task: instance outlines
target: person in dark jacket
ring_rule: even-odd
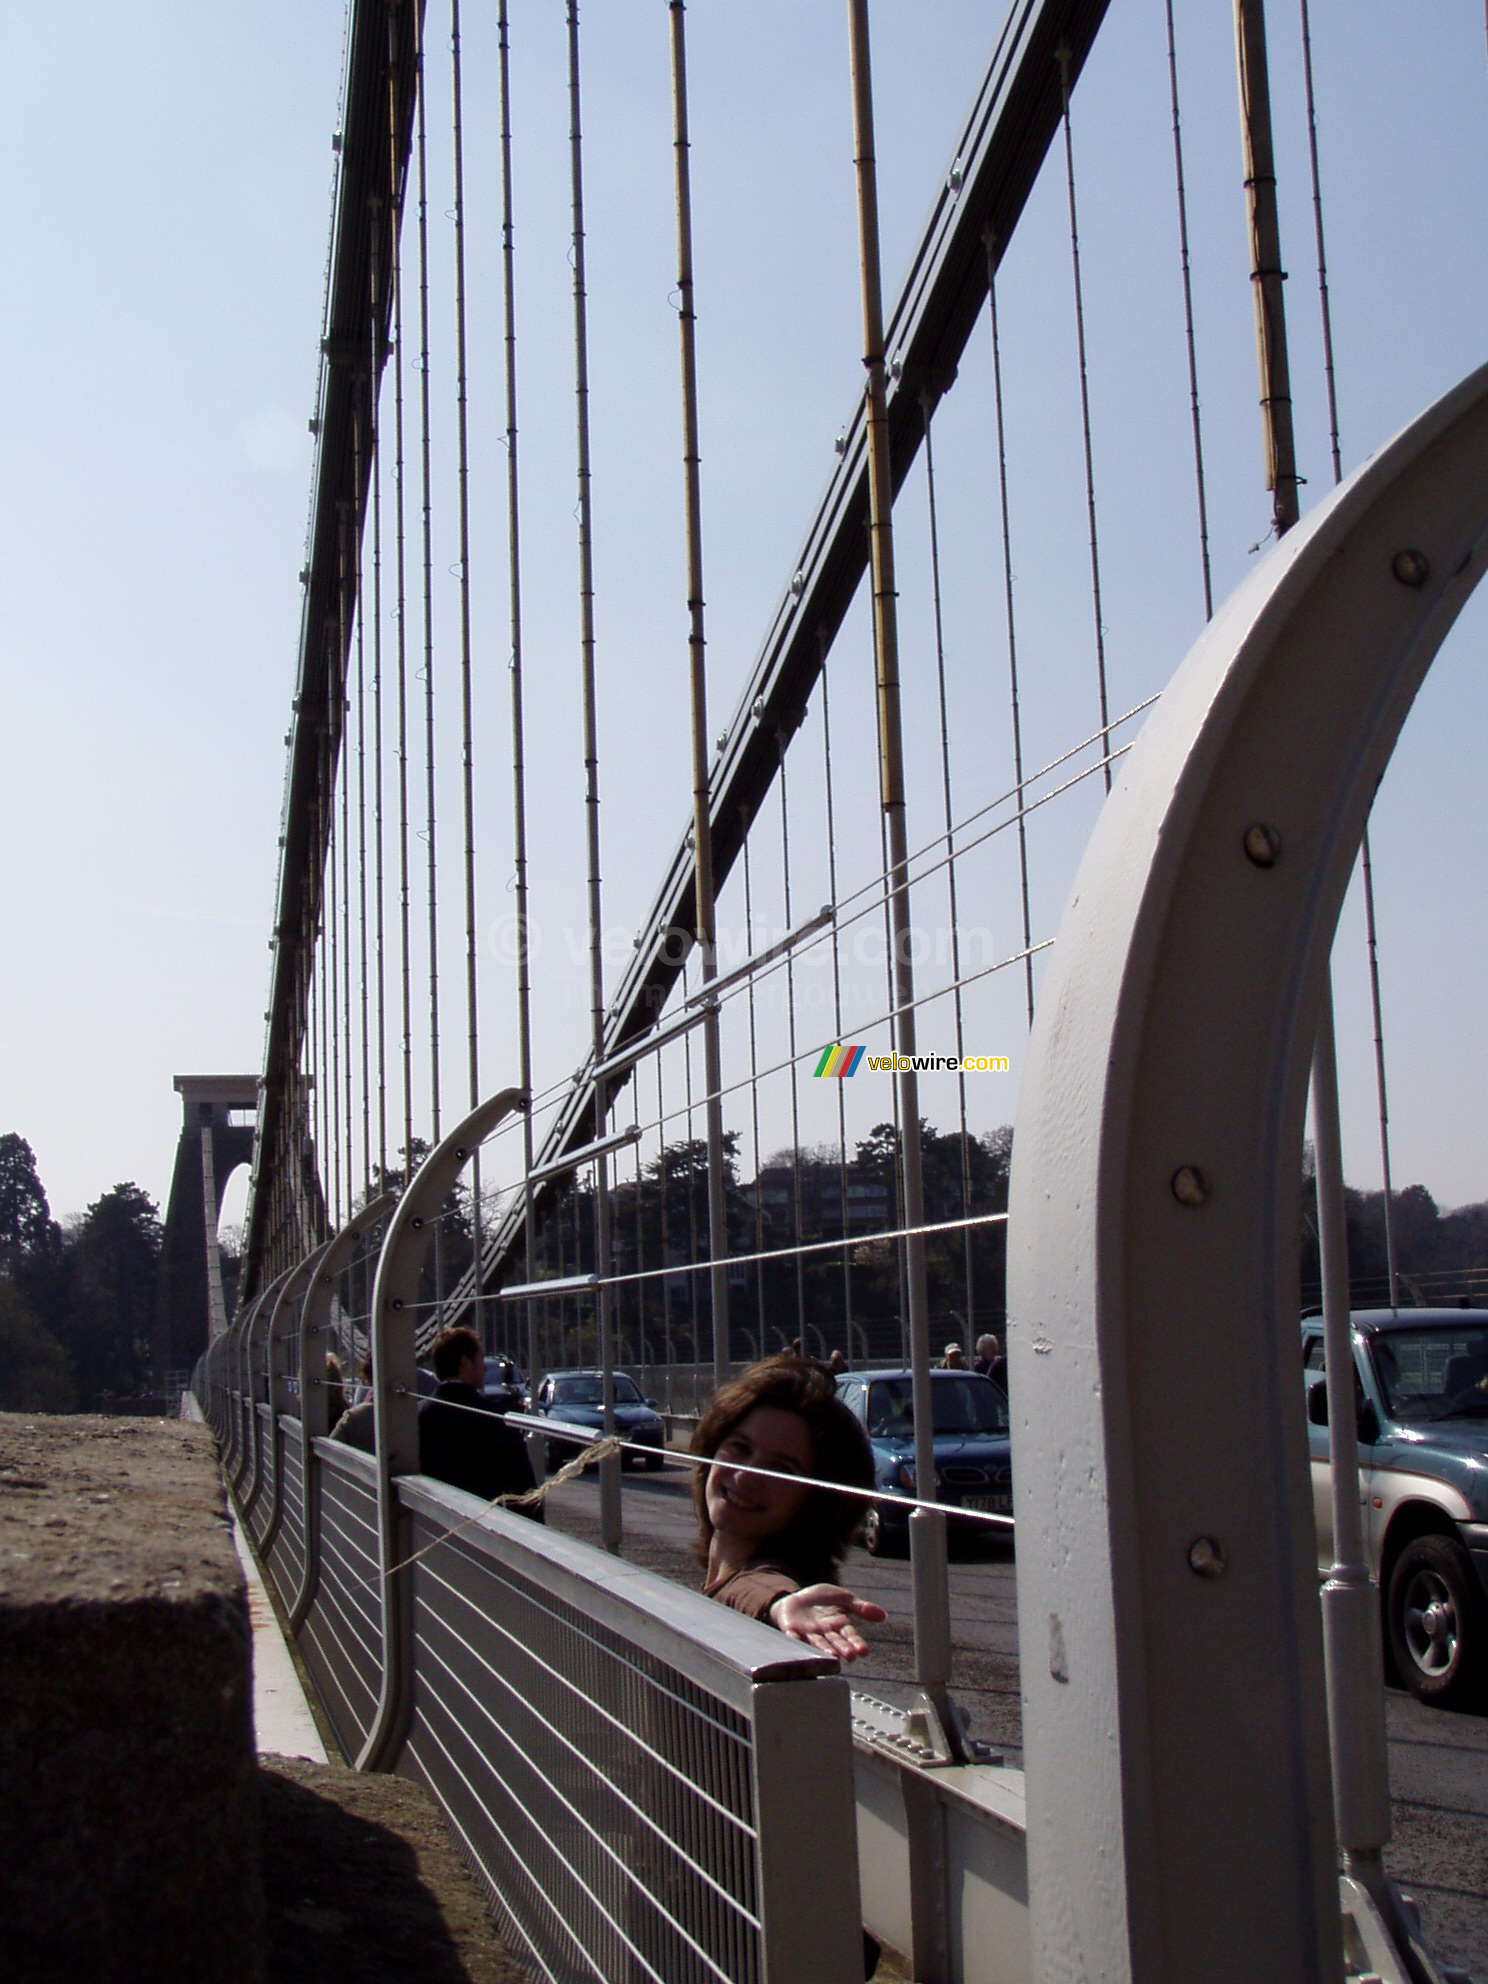
[[[469,1328],[452,1328],[441,1333],[434,1341],[432,1359],[438,1387],[419,1409],[420,1471],[490,1502],[499,1496],[532,1491],[535,1480],[524,1442],[515,1430],[508,1427],[483,1394],[484,1358],[480,1339]],[[542,1522],[541,1505],[521,1511]]]

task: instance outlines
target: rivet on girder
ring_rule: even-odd
[[[793,597],[799,598],[805,589],[805,580],[803,571],[798,570],[793,574],[790,584],[790,590]]]
[[[1244,850],[1248,859],[1256,866],[1264,869],[1274,866],[1281,850],[1281,837],[1274,828],[1264,823],[1255,823],[1248,828],[1244,837]]]
[[[1208,1536],[1200,1536],[1191,1545],[1188,1555],[1189,1566],[1197,1576],[1208,1579],[1218,1578],[1224,1574],[1228,1567],[1228,1556],[1224,1546],[1218,1539]]]
[[[1400,583],[1413,588],[1423,587],[1429,577],[1430,567],[1427,557],[1419,550],[1407,548],[1398,552],[1392,560],[1392,572]]]
[[[424,1222],[421,1217],[414,1217],[410,1222],[412,1229],[416,1231],[422,1229]]]
[[[964,170],[962,160],[958,157],[951,166],[947,182],[948,188],[952,194],[959,194],[964,181]]]
[[[1206,1174],[1198,1166],[1184,1165],[1174,1172],[1171,1181],[1171,1187],[1174,1197],[1184,1206],[1195,1208],[1203,1205],[1210,1195],[1210,1182]]]

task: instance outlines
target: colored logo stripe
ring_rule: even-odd
[[[834,1044],[825,1050],[814,1072],[816,1077],[834,1077],[845,1078],[854,1074],[865,1052],[864,1046],[845,1046],[841,1044]]]

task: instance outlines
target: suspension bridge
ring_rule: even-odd
[[[1346,1103],[1376,1126],[1389,1212],[1390,1144],[1369,813],[1413,697],[1479,578],[1488,502],[1476,236],[1440,229],[1429,139],[1369,98],[1394,53],[1314,39],[1309,10],[1017,0],[937,82],[938,122],[925,125],[915,9],[713,12],[353,0],[348,24],[263,1057],[237,1308],[196,1374],[235,1494],[347,1755],[423,1781],[449,1814],[514,1950],[546,1977],[850,1979],[864,1919],[929,1978],[1447,1977],[1383,1870],[1389,1829],[1376,1613],[1366,1582],[1320,1618],[1297,1347],[1297,1198],[1310,1085],[1328,1328],[1348,1342],[1333,981],[1377,1048]],[[916,1699],[905,1709],[855,1696],[826,1662],[627,1565],[619,1456],[599,1463],[600,1550],[468,1504],[418,1475],[417,1360],[455,1322],[529,1373],[598,1367],[611,1434],[617,1368],[662,1391],[675,1421],[740,1364],[787,1346],[909,1368],[922,1408],[939,1345],[1007,1331],[1026,1775],[987,1760],[955,1699],[943,1514],[911,1519]],[[1460,9],[1416,26],[1465,182],[1481,180],[1484,25]],[[326,1443],[325,1349],[373,1365],[377,1454]],[[1422,327],[1404,404],[1377,377],[1406,296]],[[1411,226],[1374,227],[1356,181],[1401,187]],[[1329,952],[1357,872],[1365,941]],[[934,1483],[930,1412],[918,1412],[916,1477]],[[222,1181],[202,1174],[207,1239]]]

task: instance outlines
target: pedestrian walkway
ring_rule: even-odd
[[[304,1694],[299,1675],[285,1641],[255,1559],[234,1513],[233,1538],[247,1583],[252,1639],[253,1709],[256,1750],[260,1753],[302,1758],[322,1764],[328,1762],[327,1753]]]

